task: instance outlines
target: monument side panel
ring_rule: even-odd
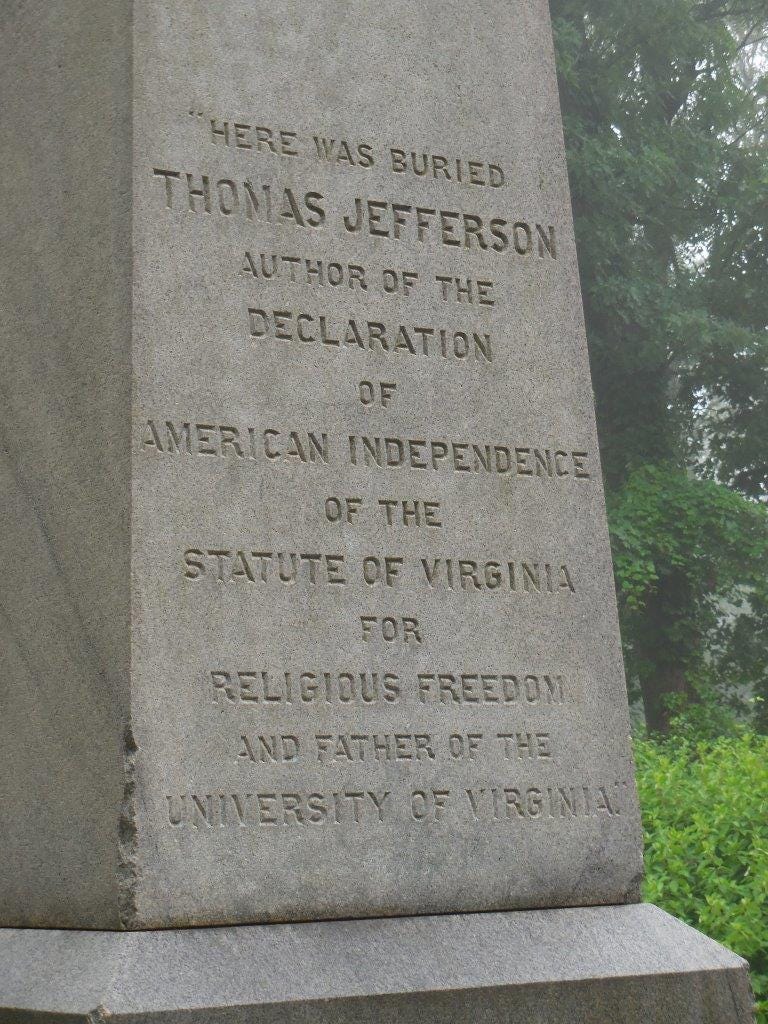
[[[628,717],[548,14],[544,0],[301,2],[297,0],[140,0],[135,25],[133,580],[132,678],[136,751],[136,897],[131,926],[205,924],[612,903],[635,900],[642,862]]]
[[[121,742],[129,659],[130,328],[130,66],[131,4],[112,0],[47,1],[3,4],[0,61],[2,145],[3,244],[0,250],[3,320],[0,365],[0,467],[3,513],[0,534],[0,647],[2,658],[0,881],[0,925],[115,927],[118,923],[118,826],[123,790]]]

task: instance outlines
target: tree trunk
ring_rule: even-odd
[[[664,735],[668,734],[671,716],[667,699],[672,693],[689,694],[684,671],[680,668],[673,668],[665,671],[660,670],[651,678],[641,680],[641,688],[646,724],[649,732]]]

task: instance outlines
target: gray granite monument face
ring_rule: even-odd
[[[234,1021],[345,1020],[445,1020],[503,1020],[564,1024],[575,1005],[584,1021],[637,1020],[644,990],[643,1023],[746,1021],[749,998],[742,961],[651,908],[612,906],[638,901],[642,841],[549,21],[545,0],[220,0],[40,0],[3,6],[0,67],[5,244],[0,249],[8,329],[3,341],[0,416],[3,709],[0,718],[0,1004],[6,1021]]]
[[[636,899],[641,865],[627,710],[549,23],[544,0],[371,4],[154,1],[110,6],[96,16],[113,36],[87,41],[87,115],[70,93],[42,108],[23,79],[9,88],[30,111],[7,129],[46,147],[43,162],[17,181],[19,249],[32,262],[18,282],[19,324],[12,344],[4,425],[13,505],[3,541],[23,595],[2,635],[10,650],[9,707],[0,724],[18,770],[6,780],[10,824],[1,837],[4,923],[147,927],[615,903]],[[48,863],[27,856],[32,839]],[[29,24],[15,42],[33,46]],[[84,867],[83,847],[100,849]]]

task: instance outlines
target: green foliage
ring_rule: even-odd
[[[636,741],[637,776],[644,823],[646,877],[643,896],[749,959],[761,1024],[768,1024],[768,737],[743,731],[714,741],[675,736],[663,742],[645,739]]]
[[[622,613],[628,674],[641,688],[651,729],[673,709],[669,694],[706,701],[713,693],[746,711],[747,696],[752,690],[768,690],[768,646],[765,611],[768,606],[768,509],[714,483],[689,477],[667,466],[647,466],[632,472],[623,486],[609,497],[614,563]]]
[[[768,255],[768,143],[765,129],[768,74],[745,77],[739,57],[749,42],[768,31],[768,11],[763,0],[743,0],[736,6],[726,0],[551,0],[580,263],[607,479],[613,486],[635,465],[682,456],[693,422],[714,409],[725,416],[716,451],[708,459],[714,473],[725,459],[722,476],[730,482],[740,468],[749,494],[768,494],[766,385],[759,372],[768,362],[768,297],[765,286],[765,262]],[[749,451],[738,444],[746,432]],[[731,454],[730,441],[742,450]],[[738,27],[751,25],[751,35]]]
[[[763,583],[768,576],[765,514],[755,503],[768,499],[768,280],[768,60],[759,60],[758,41],[768,35],[768,6],[761,0],[551,0],[583,292],[628,667],[642,693],[651,729],[668,729],[671,694],[697,700],[715,688],[731,695],[749,682],[759,696],[768,697],[768,624]]]
[[[670,730],[676,740],[682,740],[694,745],[704,741],[714,742],[720,738],[742,736],[746,730],[744,715],[738,715],[710,690],[705,692],[695,700],[691,700],[685,695],[674,694],[669,699],[669,708],[671,716]]]

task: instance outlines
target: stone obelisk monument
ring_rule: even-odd
[[[3,336],[0,422],[3,709],[0,718],[0,1017],[11,1022],[463,1021],[742,1024],[751,1016],[748,977],[742,960],[653,907],[640,905],[641,833],[548,13],[545,0],[36,0],[4,4],[2,23]]]

